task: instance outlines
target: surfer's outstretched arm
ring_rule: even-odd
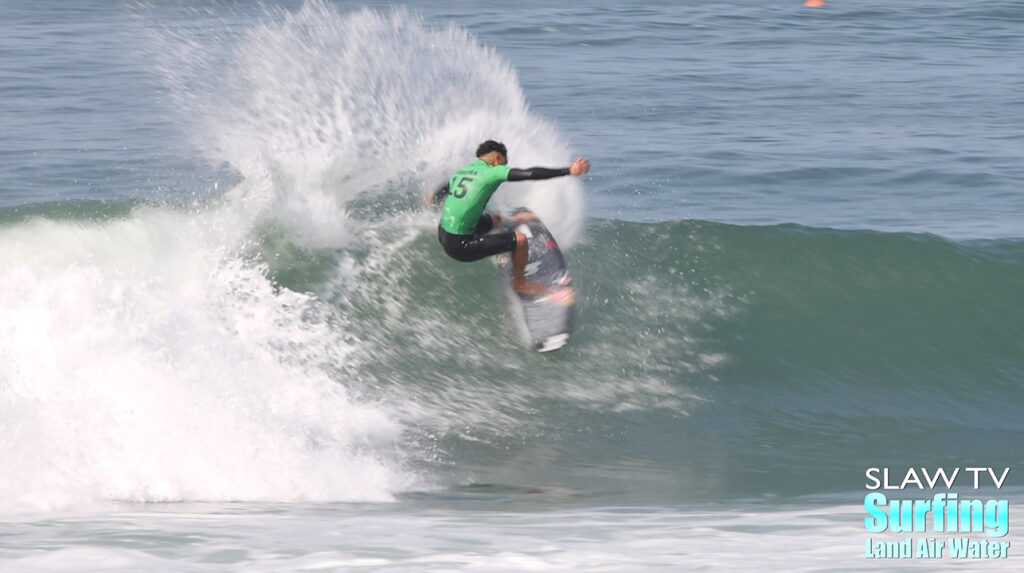
[[[585,173],[589,170],[590,162],[582,158],[578,158],[571,166],[559,169],[555,169],[540,167],[532,167],[527,169],[517,168],[510,168],[508,176],[508,181],[536,180],[543,180],[562,176],[573,175],[577,176]]]

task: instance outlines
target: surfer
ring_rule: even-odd
[[[470,262],[501,253],[513,252],[513,291],[528,295],[542,294],[548,287],[526,280],[524,271],[528,257],[527,237],[522,233],[513,231],[490,233],[495,229],[502,229],[502,217],[496,213],[485,211],[486,204],[503,181],[540,180],[569,175],[578,176],[588,173],[590,162],[580,157],[568,167],[559,169],[536,167],[527,169],[509,168],[506,145],[488,139],[478,147],[476,155],[479,160],[460,169],[452,176],[447,185],[440,188],[432,198],[435,203],[444,202],[438,233],[439,242],[450,257],[463,262]],[[513,218],[514,223],[522,223],[533,215],[526,215]]]

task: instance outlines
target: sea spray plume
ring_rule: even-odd
[[[502,137],[518,165],[561,165],[573,159],[557,131],[529,111],[514,71],[491,50],[457,27],[432,28],[402,9],[383,14],[368,9],[344,14],[323,2],[308,2],[295,12],[267,11],[260,24],[242,33],[205,28],[200,34],[182,27],[155,29],[159,68],[198,148],[213,161],[230,163],[243,180],[212,207],[259,248],[266,248],[269,236],[278,245],[291,244],[306,252],[336,258],[342,294],[314,281],[294,288],[369,303],[364,307],[338,304],[340,329],[358,343],[336,369],[347,385],[388,404],[384,414],[427,428],[445,427],[450,420],[473,410],[472,405],[508,403],[509,389],[482,387],[461,379],[459,389],[467,392],[465,410],[445,402],[451,394],[411,384],[388,353],[403,334],[432,339],[436,330],[409,313],[412,305],[435,303],[428,298],[406,299],[410,263],[416,271],[427,270],[436,282],[436,270],[408,250],[436,220],[408,235],[409,213],[385,210],[360,221],[352,206],[362,197],[399,188],[412,198],[446,178],[451,170],[465,163],[483,138]],[[511,204],[526,204],[542,215],[563,245],[571,244],[582,229],[582,194],[578,181],[524,183],[504,197]],[[677,394],[657,381],[649,386],[672,401]],[[381,313],[400,321],[381,328]],[[427,443],[416,456],[430,457],[432,445]],[[583,391],[578,400],[587,402],[594,394]],[[272,265],[278,249],[262,259]],[[497,332],[493,339],[504,340],[508,332]],[[391,472],[399,484],[405,473]],[[514,403],[510,415],[519,416]]]
[[[549,123],[531,114],[514,70],[500,57],[463,30],[452,25],[432,26],[402,8],[383,13],[367,9],[344,13],[323,1],[311,0],[295,11],[268,10],[259,25],[239,35],[215,34],[206,51],[195,49],[194,31],[165,27],[154,43],[167,83],[200,147],[213,161],[229,163],[249,182],[228,195],[255,211],[254,216],[285,228],[299,242],[314,248],[344,245],[349,202],[361,194],[400,189],[414,196],[446,179],[449,171],[466,162],[479,142],[492,136],[506,141],[518,165],[563,165],[573,158],[561,136]],[[530,206],[544,218],[564,247],[576,243],[582,228],[582,191],[578,181],[536,182],[499,193],[497,200]]]

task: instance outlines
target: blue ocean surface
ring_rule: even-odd
[[[1024,61],[1024,3],[1008,0],[982,2],[781,1],[540,3],[284,1],[63,2],[3,3],[0,33],[0,571],[758,571],[1020,571],[1024,538],[1014,516],[1024,497]],[[494,264],[453,262],[436,244],[437,213],[422,202],[487,138],[506,142],[512,167],[562,167],[580,155],[593,161],[586,177],[504,184],[493,201],[500,208],[528,207],[540,215],[561,245],[577,286],[576,328],[566,349],[538,355],[523,342]],[[868,532],[869,469],[890,469],[889,497],[928,501],[948,489],[906,479],[960,468],[952,490],[963,500],[1009,500],[1008,533],[994,538],[992,524],[949,533],[930,521],[910,532]],[[877,559],[870,544],[956,536],[1011,544],[1005,557]]]

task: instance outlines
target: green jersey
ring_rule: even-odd
[[[472,234],[489,200],[501,183],[508,180],[510,168],[506,165],[490,166],[481,159],[462,168],[450,179],[449,186],[450,192],[444,204],[441,219],[441,226],[447,233],[462,235]]]

